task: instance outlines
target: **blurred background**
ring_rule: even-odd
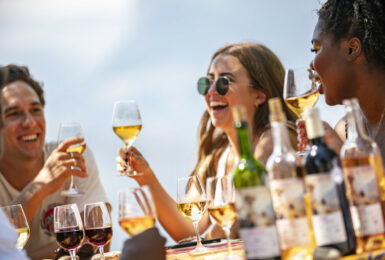
[[[92,149],[97,161],[102,181],[113,207],[114,232],[111,249],[120,251],[123,241],[128,237],[120,228],[117,221],[117,191],[125,187],[132,187],[137,185],[133,179],[117,176],[115,164],[116,150],[124,144],[112,131],[111,118],[114,100],[136,99],[142,112],[143,128],[134,145],[141,151],[170,195],[176,198],[176,179],[189,174],[196,160],[197,130],[201,115],[205,109],[204,99],[196,92],[196,80],[205,74],[212,55],[222,45],[233,42],[251,41],[265,44],[277,54],[286,68],[307,66],[314,55],[310,51],[313,30],[317,20],[316,10],[321,7],[320,0],[199,0],[189,1],[167,0],[84,0],[80,1],[38,0],[0,0],[0,65],[12,63],[28,66],[33,76],[44,84],[47,104],[45,110],[47,125],[47,141],[56,141],[59,123],[63,121],[80,121],[85,130],[87,147]],[[343,107],[327,107],[321,97],[316,106],[321,109],[321,117],[333,126],[343,114]],[[174,244],[173,240],[162,230],[162,234],[168,237],[168,244]]]

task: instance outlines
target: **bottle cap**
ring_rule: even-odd
[[[232,111],[234,123],[235,122],[247,121],[247,112],[245,107],[241,105],[234,107]]]
[[[283,121],[287,120],[286,119],[282,109],[282,103],[280,99],[281,98],[275,97],[277,98],[273,98],[269,99],[268,103],[269,105],[270,114],[269,119],[270,117],[270,122]]]
[[[322,123],[320,119],[319,112],[317,108],[306,108],[304,112],[304,114],[306,129],[307,135],[309,139],[312,139],[324,136],[324,129]]]

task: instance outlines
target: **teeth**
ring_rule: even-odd
[[[225,106],[227,104],[223,102],[213,101],[211,101],[210,104],[211,107],[221,106]]]
[[[37,139],[37,134],[33,134],[33,135],[24,136],[20,139],[23,141],[32,141]]]

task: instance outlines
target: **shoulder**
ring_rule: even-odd
[[[261,135],[255,148],[254,153],[255,158],[266,164],[267,160],[271,154],[273,150],[273,139],[271,129],[266,129]]]
[[[339,120],[335,126],[334,129],[335,130],[337,134],[343,142],[346,141],[346,118],[345,116]]]

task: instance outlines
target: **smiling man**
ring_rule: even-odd
[[[1,87],[1,116],[3,121],[2,125],[4,153],[0,161],[0,205],[22,204],[30,226],[31,236],[26,246],[26,250],[31,259],[53,258],[53,252],[57,247],[53,230],[53,208],[58,205],[76,203],[81,212],[85,203],[101,201],[107,202],[107,198],[100,181],[96,164],[92,154],[88,148],[83,156],[76,153],[70,154],[65,151],[69,146],[83,142],[83,138],[74,138],[66,140],[57,146],[52,143],[45,143],[45,132],[46,124],[44,114],[44,107],[45,103],[43,90],[40,84],[32,78],[27,68],[14,65],[9,65],[0,68],[0,74],[4,81]],[[61,195],[61,191],[67,188],[70,175],[81,178],[74,178],[77,187],[86,193],[83,197],[65,197]]]

